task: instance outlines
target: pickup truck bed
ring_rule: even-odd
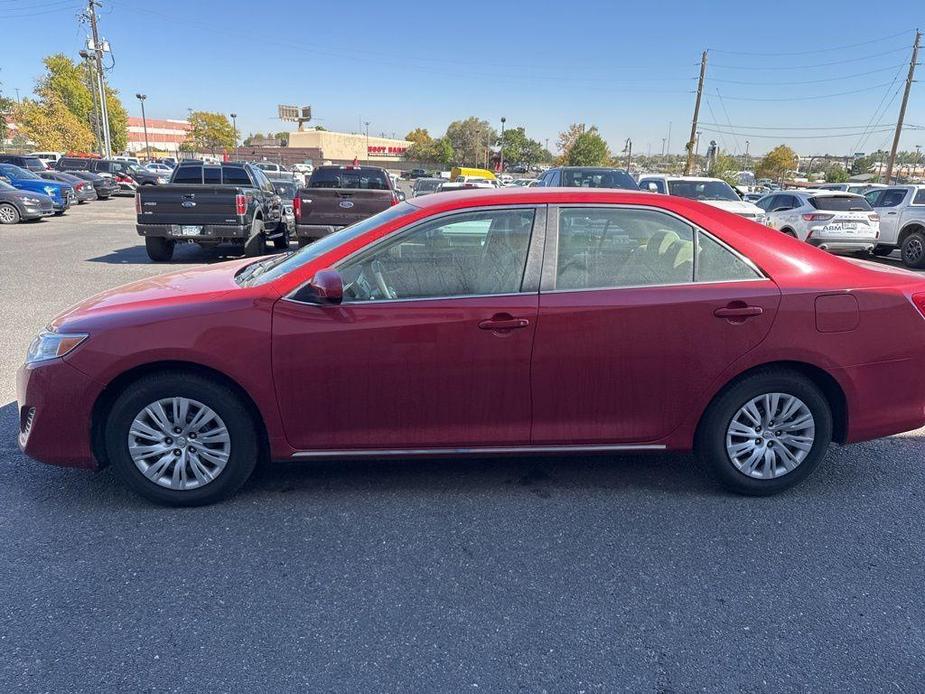
[[[398,197],[392,186],[391,179],[385,170],[377,167],[324,166],[314,169],[306,187],[300,188],[294,201],[298,241],[301,246],[387,209],[398,202]]]

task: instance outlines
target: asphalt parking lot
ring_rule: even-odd
[[[48,467],[25,459],[17,450],[13,376],[31,338],[56,313],[88,294],[145,276],[221,259],[196,247],[181,247],[170,266],[150,264],[135,233],[132,199],[119,199],[72,208],[65,218],[0,228],[0,569],[0,691],[210,691],[643,692],[921,691],[925,657],[925,493],[925,430],[853,447],[835,448],[809,481],[777,498],[740,498],[720,492],[691,459],[660,456],[290,464],[263,469],[231,501],[205,509],[156,508],[127,492],[109,471],[90,473]]]

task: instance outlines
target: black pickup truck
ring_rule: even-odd
[[[205,164],[197,160],[186,160],[174,170],[169,185],[139,187],[136,194],[137,233],[144,237],[148,256],[155,261],[170,261],[177,242],[196,243],[206,248],[227,242],[241,246],[246,256],[257,256],[265,253],[268,239],[276,249],[288,249],[290,235],[285,224],[280,224],[282,204],[271,183],[260,169],[248,163]]]
[[[300,188],[294,200],[294,208],[298,241],[300,247],[344,227],[365,219],[398,203],[399,197],[387,172],[383,168],[364,166],[321,166],[315,168],[305,187]]]

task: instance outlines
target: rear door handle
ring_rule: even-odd
[[[726,306],[728,307],[719,308],[714,311],[714,316],[721,318],[745,318],[757,316],[763,314],[763,308],[759,306]]]
[[[480,329],[493,331],[506,330],[525,328],[529,326],[529,320],[522,318],[515,318],[508,316],[497,316],[490,319],[481,321],[478,325]]]

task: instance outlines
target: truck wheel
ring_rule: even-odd
[[[266,240],[263,222],[261,219],[255,219],[252,225],[251,234],[245,243],[244,250],[245,257],[256,257],[266,254]]]
[[[0,204],[0,224],[15,224],[19,222],[21,218],[20,213],[14,205],[8,204]]]
[[[290,234],[288,228],[284,228],[282,236],[273,239],[273,245],[275,249],[280,250],[288,250],[290,243]]]
[[[159,262],[166,262],[172,259],[175,246],[175,241],[158,237],[146,237],[145,242],[146,250],[149,257],[152,261]]]
[[[925,235],[921,232],[917,231],[909,234],[903,241],[901,247],[902,262],[909,267],[917,269],[925,268]]]

